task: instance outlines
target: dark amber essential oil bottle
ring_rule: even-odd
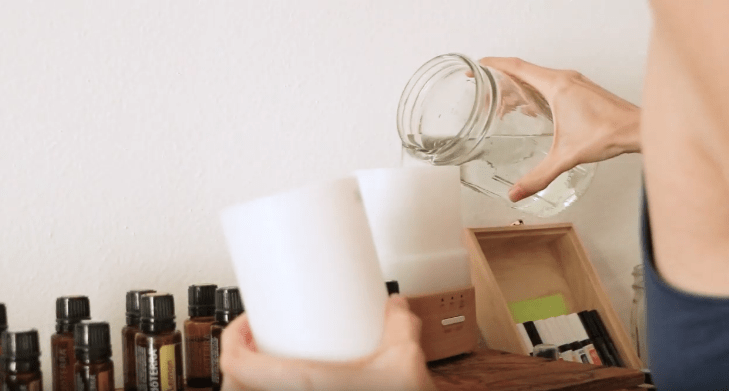
[[[222,383],[222,374],[220,368],[220,358],[221,346],[220,344],[222,332],[227,325],[239,315],[244,312],[244,308],[241,299],[238,287],[225,287],[217,289],[216,293],[215,302],[216,309],[215,314],[215,322],[211,327],[211,353],[212,389],[215,391],[220,391]]]
[[[124,391],[137,391],[137,385],[136,372],[137,370],[136,361],[135,338],[136,334],[140,331],[139,325],[140,321],[140,299],[143,294],[154,293],[154,290],[134,290],[126,293],[126,325],[122,330],[122,351],[123,371]]]
[[[7,330],[8,326],[7,325],[7,319],[6,308],[4,304],[0,302],[0,335]],[[0,357],[2,354],[2,349],[0,345]]]
[[[160,293],[143,294],[140,303],[140,332],[136,334],[135,341],[137,368],[137,391],[181,391],[185,390],[183,375],[182,346],[182,336],[176,327],[173,295]]]
[[[113,366],[109,324],[105,322],[82,322],[75,325],[74,331],[75,351],[76,362],[75,367],[75,391],[114,391],[114,370]]]
[[[0,374],[0,384],[3,391],[42,391],[42,375],[40,367],[40,360],[39,337],[36,329],[24,332],[4,332],[1,338],[2,354],[0,361],[2,364]]]
[[[74,340],[73,331],[76,324],[84,320],[90,319],[90,310],[89,299],[84,296],[67,296],[65,297],[59,297],[56,301],[56,333],[51,337],[52,371],[52,381],[53,391],[74,391],[74,367],[75,363]]]
[[[212,387],[211,370],[210,336],[211,326],[214,322],[215,304],[215,293],[217,286],[212,284],[189,285],[188,292],[188,308],[189,318],[184,323],[184,327],[187,388],[208,388]]]

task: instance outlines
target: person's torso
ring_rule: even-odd
[[[658,390],[678,391],[683,390],[729,390],[729,298],[700,296],[681,291],[670,285],[663,280],[655,267],[650,224],[644,195],[644,207],[642,219],[643,249],[647,306],[647,335],[651,360],[651,371]]]

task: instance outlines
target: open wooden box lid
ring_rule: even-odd
[[[597,309],[622,359],[628,367],[640,369],[642,365],[620,320],[611,304],[575,230],[571,224],[551,224],[538,226],[520,226],[489,228],[472,228],[466,230],[466,244],[470,254],[472,279],[476,290],[477,319],[479,327],[488,347],[514,353],[529,354],[518,333],[507,303],[537,298],[559,293],[563,295],[569,313]]]

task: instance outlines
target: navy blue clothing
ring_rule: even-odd
[[[647,312],[647,338],[651,364],[651,370],[656,387],[659,391],[704,390],[729,390],[729,298],[709,297],[689,293],[669,285],[659,274],[654,264],[651,231],[645,194],[643,200],[642,230]]]

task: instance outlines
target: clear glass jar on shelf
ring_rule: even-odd
[[[403,144],[403,165],[423,164],[460,166],[462,184],[482,194],[502,199],[512,207],[542,217],[549,217],[561,212],[585,192],[594,174],[596,164],[580,165],[559,176],[544,190],[515,204],[508,201],[508,191],[519,179],[534,168],[547,154],[552,144],[554,128],[551,110],[546,100],[533,87],[518,79],[493,69],[481,66],[467,57],[457,54],[445,54],[430,60],[419,69],[407,84],[399,102],[397,124],[399,134]]]

